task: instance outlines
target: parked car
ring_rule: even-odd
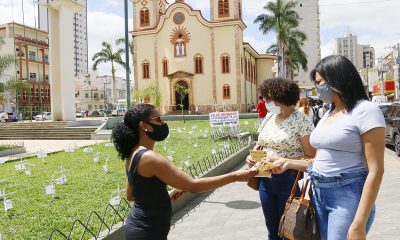
[[[395,151],[397,156],[400,156],[400,103],[392,103],[394,104],[390,105],[384,114],[386,125],[386,144],[390,145],[395,147]]]
[[[76,112],[76,117],[78,118],[82,118],[83,117],[83,113],[81,112]]]
[[[95,110],[94,111],[90,111],[89,114],[90,117],[99,117],[103,115],[99,113],[101,112]]]
[[[125,110],[124,109],[120,109],[118,110],[114,110],[112,111],[112,115],[113,117],[118,116],[123,116],[125,114]]]
[[[46,120],[51,120],[51,112],[45,112],[41,113],[35,116],[35,120],[37,121]]]
[[[371,102],[377,103],[379,104],[384,103],[388,103],[388,99],[387,96],[373,96],[371,100]]]

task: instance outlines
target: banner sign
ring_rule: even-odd
[[[211,127],[226,126],[240,125],[239,124],[239,112],[237,111],[233,112],[214,112],[209,114],[210,123]]]

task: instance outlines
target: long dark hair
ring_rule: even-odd
[[[351,61],[343,56],[336,55],[332,55],[323,59],[316,65],[315,69],[311,72],[310,77],[314,84],[317,71],[325,81],[329,85],[334,89],[339,91],[339,95],[342,101],[344,102],[347,112],[351,112],[354,107],[358,101],[364,99],[369,100],[367,95],[361,78],[356,68]],[[331,110],[335,109],[333,106]]]
[[[122,160],[126,160],[130,155],[133,148],[138,144],[139,140],[139,123],[142,121],[148,121],[150,118],[152,113],[155,108],[153,105],[147,104],[136,104],[130,109],[125,113],[124,120],[123,122],[116,125],[112,132],[112,139],[119,156]]]

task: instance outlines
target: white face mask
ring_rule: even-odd
[[[280,114],[281,112],[281,111],[280,107],[276,106],[275,102],[273,101],[268,102],[266,103],[267,111],[272,113],[273,114]]]

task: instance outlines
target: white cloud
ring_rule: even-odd
[[[102,42],[105,41],[112,44],[114,52],[119,48],[123,48],[123,45],[119,46],[119,47],[115,45],[115,40],[124,36],[124,18],[116,14],[100,12],[88,12],[88,35],[89,43],[88,47],[89,57],[89,65],[90,69],[93,63],[92,58],[95,53],[100,51],[102,47]],[[104,74],[111,75],[111,68],[110,64],[102,64],[98,66],[98,70],[99,74]],[[118,66],[116,68],[116,75],[118,76],[125,77],[125,71],[122,67]],[[129,29],[132,29],[132,19],[129,22]],[[131,61],[129,65],[132,65]]]
[[[273,44],[273,42],[271,41],[268,41],[260,40],[260,38],[256,38],[252,36],[244,36],[244,42],[248,42],[259,54],[262,54],[266,52],[267,48]],[[265,39],[270,39],[272,40],[272,38],[267,38],[268,35],[264,35],[266,36],[262,38]]]
[[[332,31],[341,31],[342,34],[349,28],[352,33],[358,36],[358,40],[359,44],[369,44],[375,48],[377,58],[384,53],[384,47],[393,45],[399,41],[400,37],[400,31],[398,31],[398,24],[400,21],[400,14],[398,14],[398,9],[400,9],[400,1],[396,0],[380,1],[373,1],[369,2],[363,1],[357,1],[347,2],[336,0],[320,0],[321,24],[321,32],[326,34]],[[322,45],[326,46],[335,39],[324,39],[328,42],[322,41]],[[335,36],[336,37],[340,37],[341,35]]]
[[[29,26],[34,27],[35,25],[35,15],[37,15],[37,4],[35,7],[31,1],[9,0],[1,0],[0,3],[0,17],[1,15],[0,24],[2,24],[12,22],[12,21],[20,23],[24,23]],[[22,3],[23,1],[23,5],[22,7]]]

